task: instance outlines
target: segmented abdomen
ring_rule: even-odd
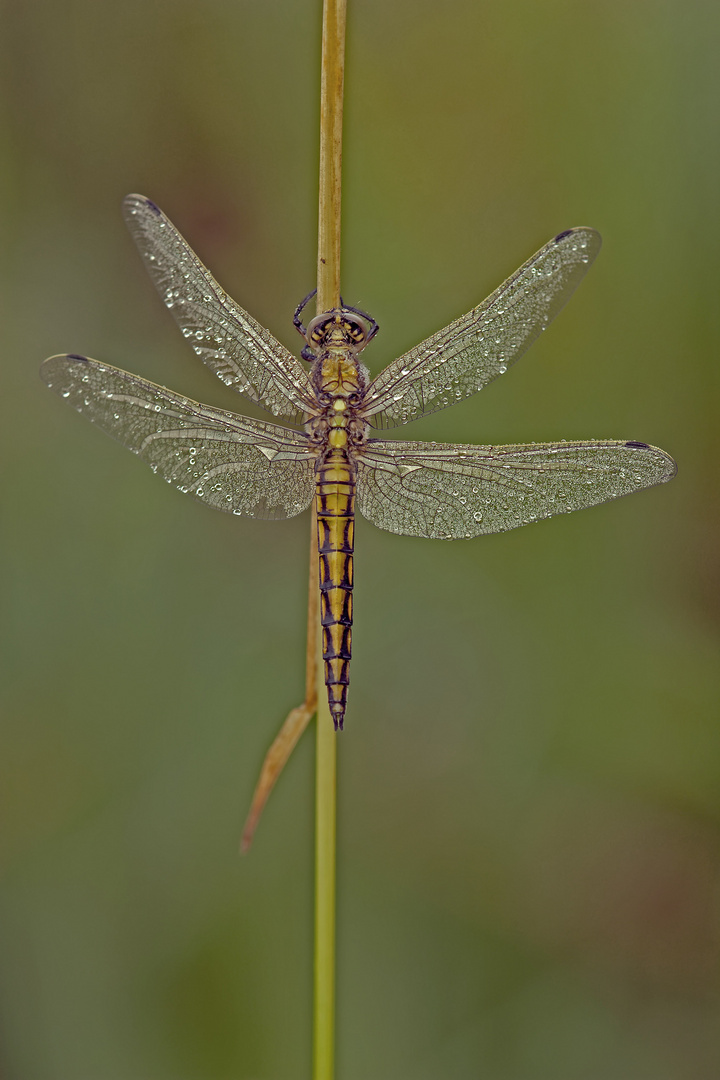
[[[346,705],[351,649],[354,526],[355,479],[353,470],[343,450],[334,450],[317,470],[316,493],[323,658],[329,706],[336,730],[342,728]]]

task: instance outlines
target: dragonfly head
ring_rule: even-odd
[[[306,333],[306,339],[311,349],[316,350],[327,348],[351,348],[356,352],[364,348],[369,339],[368,331],[363,320],[348,309],[341,308],[320,314],[310,321]]]

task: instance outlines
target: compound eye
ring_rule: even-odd
[[[332,320],[328,318],[326,314],[314,317],[309,323],[306,334],[306,339],[316,345],[322,345],[326,338],[329,325]]]
[[[311,340],[314,344],[322,344],[326,336],[327,322],[323,322],[311,328],[309,336]]]

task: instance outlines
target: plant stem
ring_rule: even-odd
[[[320,694],[317,716],[316,755],[316,851],[315,876],[314,1018],[313,1080],[332,1080],[334,1072],[335,954],[335,877],[336,829],[336,745],[337,739],[323,686]],[[322,672],[322,656],[319,668]]]
[[[316,826],[313,1080],[332,1080],[334,1073],[335,950],[336,737],[325,693],[321,633],[318,625],[317,640],[319,659],[317,666],[318,694],[316,752]],[[317,312],[321,313],[340,306],[340,234],[342,135],[346,0],[324,0],[322,40],[320,150],[318,241]]]
[[[346,12],[346,0],[324,0],[323,11],[321,97],[320,165],[318,236],[317,313],[322,313],[339,306],[340,291],[341,179],[344,64]]]

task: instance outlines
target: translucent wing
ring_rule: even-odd
[[[128,195],[123,204],[125,220],[157,289],[199,357],[227,385],[275,414],[300,423],[305,413],[313,410],[314,396],[307,374],[300,361],[226,294],[172,224],[153,202],[139,195]]]
[[[504,531],[558,514],[595,505],[671,479],[677,467],[666,452],[643,443],[619,441],[594,441],[500,446],[496,447],[438,443],[371,440],[357,461],[357,507],[363,515],[379,527],[395,533],[430,538],[451,539]]]
[[[314,460],[307,437],[302,433],[203,405],[121,370],[80,356],[62,355],[45,360],[40,373],[48,386],[99,426],[138,455],[170,483],[199,500],[221,510],[257,518],[290,518],[309,506],[315,489]]]
[[[533,256],[489,297],[471,311],[391,363],[370,385],[364,399],[364,414],[375,428],[403,424],[446,407],[475,393],[505,371],[533,342],[567,302],[600,249],[601,239],[597,232],[588,228],[577,228],[558,235]]]

